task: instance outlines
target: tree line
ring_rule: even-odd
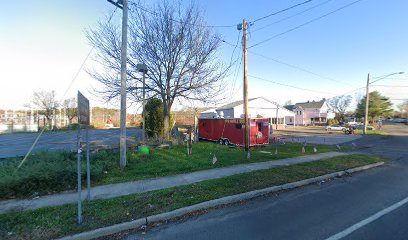
[[[374,91],[369,93],[369,97],[368,120],[370,122],[374,122],[382,117],[387,117],[391,116],[394,110],[390,99],[382,95],[378,91]],[[351,95],[342,95],[328,99],[327,103],[330,110],[336,113],[336,119],[340,122],[344,122],[346,114],[350,108],[353,99]],[[356,118],[364,119],[365,115],[366,97],[365,96],[358,100],[357,106],[354,112],[352,112]],[[398,106],[401,112],[408,112],[408,99],[405,102]]]

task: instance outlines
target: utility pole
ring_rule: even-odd
[[[145,104],[146,106],[145,97],[145,72],[143,72],[143,94],[142,92],[143,96],[142,106],[143,110],[142,108],[143,122],[143,138],[142,136],[143,145],[145,145],[145,141],[146,129],[145,124],[146,126],[145,119],[146,121],[145,114]]]
[[[244,141],[245,151],[249,151],[248,152],[247,158],[249,158],[250,142],[250,136],[249,132],[250,128],[250,125],[248,117],[248,76],[247,55],[247,23],[246,19],[244,19],[242,24],[243,36],[243,52],[244,72],[244,87],[243,91],[244,103],[244,112],[245,118],[244,123],[245,121]],[[240,26],[238,26],[239,31],[240,30]]]
[[[122,168],[126,167],[127,163],[126,156],[126,78],[127,48],[127,39],[128,17],[128,0],[118,0],[115,2],[112,0],[106,0],[121,9],[123,13],[122,18],[122,32],[121,55],[121,88],[120,93],[121,93],[120,116],[120,167]]]
[[[367,129],[368,117],[369,98],[369,87],[370,75],[368,72],[367,79],[366,94],[365,111],[364,126],[363,130],[363,134],[366,134]]]
[[[138,71],[143,73],[143,77],[142,82],[143,80],[142,93],[143,97],[142,106],[142,120],[143,118],[142,127],[142,140],[143,146],[145,143],[145,107],[146,103],[145,98],[145,75],[148,71],[147,67],[145,64],[141,63],[142,64],[137,64],[136,67],[138,70]]]

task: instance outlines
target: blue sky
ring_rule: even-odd
[[[403,0],[384,1],[378,0],[362,0],[342,10],[250,49],[248,55],[249,75],[288,85],[305,88],[324,93],[300,90],[275,84],[251,77],[249,84],[250,97],[261,96],[283,103],[288,100],[295,102],[327,98],[344,93],[365,85],[366,77],[369,71],[373,77],[401,71],[407,72],[408,33],[405,29],[408,24],[408,20],[405,15],[408,8],[408,2]],[[95,25],[98,20],[113,10],[113,6],[104,0],[96,0],[44,1],[9,1],[2,3],[0,18],[0,79],[2,86],[0,90],[0,107],[20,107],[29,101],[30,94],[34,91],[55,89],[61,98],[90,48],[84,34],[84,29]],[[256,22],[249,28],[248,47],[277,34],[281,33],[353,2],[354,0],[314,0],[309,3],[280,14]],[[209,1],[196,1],[205,12],[208,25],[237,25],[244,18],[250,21],[304,1],[305,0],[267,1]],[[88,94],[94,105],[106,106],[89,92],[94,88],[98,88],[98,84],[83,71],[66,95],[73,96],[78,89]],[[233,69],[228,79],[229,95],[233,101],[242,98],[242,69],[238,64]],[[374,89],[393,99],[407,98],[407,88],[373,87]],[[225,41],[235,44],[239,33],[235,26],[230,28],[215,28]],[[404,74],[385,79],[378,83],[384,85],[408,85],[408,75]],[[225,62],[229,62],[234,47],[224,44],[220,53]],[[317,5],[321,5],[309,11],[261,30],[257,29]],[[259,54],[299,68],[290,67],[262,57],[255,54]],[[235,50],[234,59],[240,57],[241,49]],[[120,12],[117,12],[115,22],[120,20]],[[92,66],[93,62],[88,60],[87,67]]]

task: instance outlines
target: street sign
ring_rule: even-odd
[[[78,109],[79,121],[77,121],[81,124],[88,125],[90,125],[90,113],[89,100],[78,91]]]
[[[81,185],[81,157],[82,153],[81,132],[81,124],[89,126],[86,129],[86,145],[87,175],[88,194],[87,198],[89,201],[91,196],[90,193],[90,166],[89,155],[90,151],[89,140],[89,135],[88,130],[90,123],[90,111],[89,100],[78,91],[77,101],[78,101],[78,124],[77,147],[77,180],[78,202],[78,224],[82,223],[82,202],[81,194],[82,190]]]

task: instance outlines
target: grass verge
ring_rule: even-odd
[[[129,150],[127,155],[128,165],[124,170],[119,167],[119,151],[105,150],[91,154],[91,174],[92,186],[132,181],[178,174],[239,164],[274,160],[306,155],[315,154],[311,145],[305,147],[306,153],[301,153],[301,143],[287,143],[283,145],[257,147],[253,149],[250,160],[247,160],[242,148],[234,148],[218,145],[211,142],[200,142],[193,145],[193,155],[187,155],[185,146],[179,145],[169,149],[151,149],[150,155],[146,156],[141,154],[134,150]],[[42,152],[29,157],[22,167],[15,172],[17,166],[22,158],[11,158],[0,161],[0,199],[22,198],[31,196],[51,194],[68,190],[74,190],[76,186],[76,154],[69,152]],[[326,145],[317,145],[318,153],[337,151],[334,146]],[[82,163],[82,180],[86,178],[85,159]],[[215,154],[218,160],[217,164],[212,164],[212,159]],[[347,151],[347,147],[342,150]],[[278,154],[274,154],[277,149]]]
[[[371,135],[389,135],[388,133],[380,130],[368,130],[367,129],[366,134]],[[354,133],[357,134],[363,134],[363,130],[360,129],[356,129]]]
[[[84,222],[80,226],[76,224],[76,205],[72,204],[29,211],[4,214],[0,215],[0,239],[49,239],[107,226],[177,209],[183,207],[218,198],[296,181],[352,168],[377,162],[384,161],[382,157],[362,155],[349,155],[313,162],[240,174],[228,177],[200,182],[200,183],[166,189],[105,200],[97,200],[89,202],[84,202],[83,209]]]

